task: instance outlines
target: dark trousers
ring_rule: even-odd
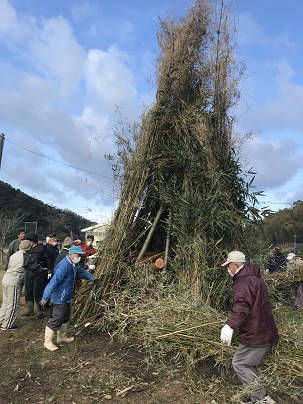
[[[44,289],[46,285],[47,279],[47,274],[43,273],[35,276],[34,274],[29,271],[27,271],[25,277],[25,300],[26,302],[35,300],[38,303],[42,298]]]
[[[61,328],[62,324],[67,324],[70,319],[70,303],[62,304],[53,304],[52,302],[51,306],[51,310],[50,317],[48,321],[47,326],[53,330],[53,331],[57,331]]]

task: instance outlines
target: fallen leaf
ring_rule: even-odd
[[[106,400],[111,400],[112,398],[112,396],[107,394],[106,396],[105,394],[103,398],[108,399]]]

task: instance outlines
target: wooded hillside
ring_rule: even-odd
[[[261,241],[264,246],[274,243],[274,244],[297,243],[303,243],[303,201],[298,201],[294,202],[292,207],[283,209],[280,210],[270,217],[265,219],[262,228],[262,239]]]
[[[23,212],[23,217],[22,222],[18,224],[16,230],[25,226],[24,222],[37,222],[37,233],[39,238],[42,239],[46,237],[49,233],[56,233],[59,241],[72,233],[75,237],[79,238],[81,235],[81,229],[90,226],[94,223],[67,209],[60,209],[44,203],[37,199],[29,196],[20,190],[14,188],[10,185],[4,182],[0,181],[0,213],[6,212],[9,214],[14,214],[14,212]],[[12,239],[16,238],[16,233],[14,232],[6,238],[6,243],[9,243]]]

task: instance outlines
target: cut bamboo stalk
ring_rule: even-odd
[[[179,330],[165,334],[155,337],[155,339],[163,338],[168,336],[171,335],[182,333],[182,332],[194,329],[211,325],[215,324],[222,323],[222,320],[218,321],[217,321],[209,323],[203,324],[196,326],[191,327],[180,330]]]
[[[154,232],[161,217],[162,212],[163,210],[164,204],[162,201],[160,207],[153,224],[152,225],[148,235],[139,254],[135,263],[135,265],[138,265],[139,262],[143,256],[148,247],[150,241]]]
[[[167,268],[168,258],[169,251],[170,239],[171,228],[172,212],[170,208],[169,212],[168,227],[166,240],[165,251],[164,266],[164,270],[168,269]]]

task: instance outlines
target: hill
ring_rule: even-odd
[[[22,221],[16,224],[15,230],[25,227],[27,232],[34,232],[37,224],[37,232],[39,239],[45,239],[46,236],[51,233],[56,233],[58,240],[62,240],[66,237],[72,234],[74,238],[80,238],[81,234],[81,229],[93,225],[94,223],[67,209],[60,209],[48,204],[46,204],[39,200],[26,194],[20,190],[14,188],[10,185],[4,182],[0,181],[0,212],[6,212],[7,215],[12,215],[16,212],[22,213]],[[16,234],[14,231],[6,240],[6,244],[16,237]],[[31,225],[29,222],[35,222]]]

